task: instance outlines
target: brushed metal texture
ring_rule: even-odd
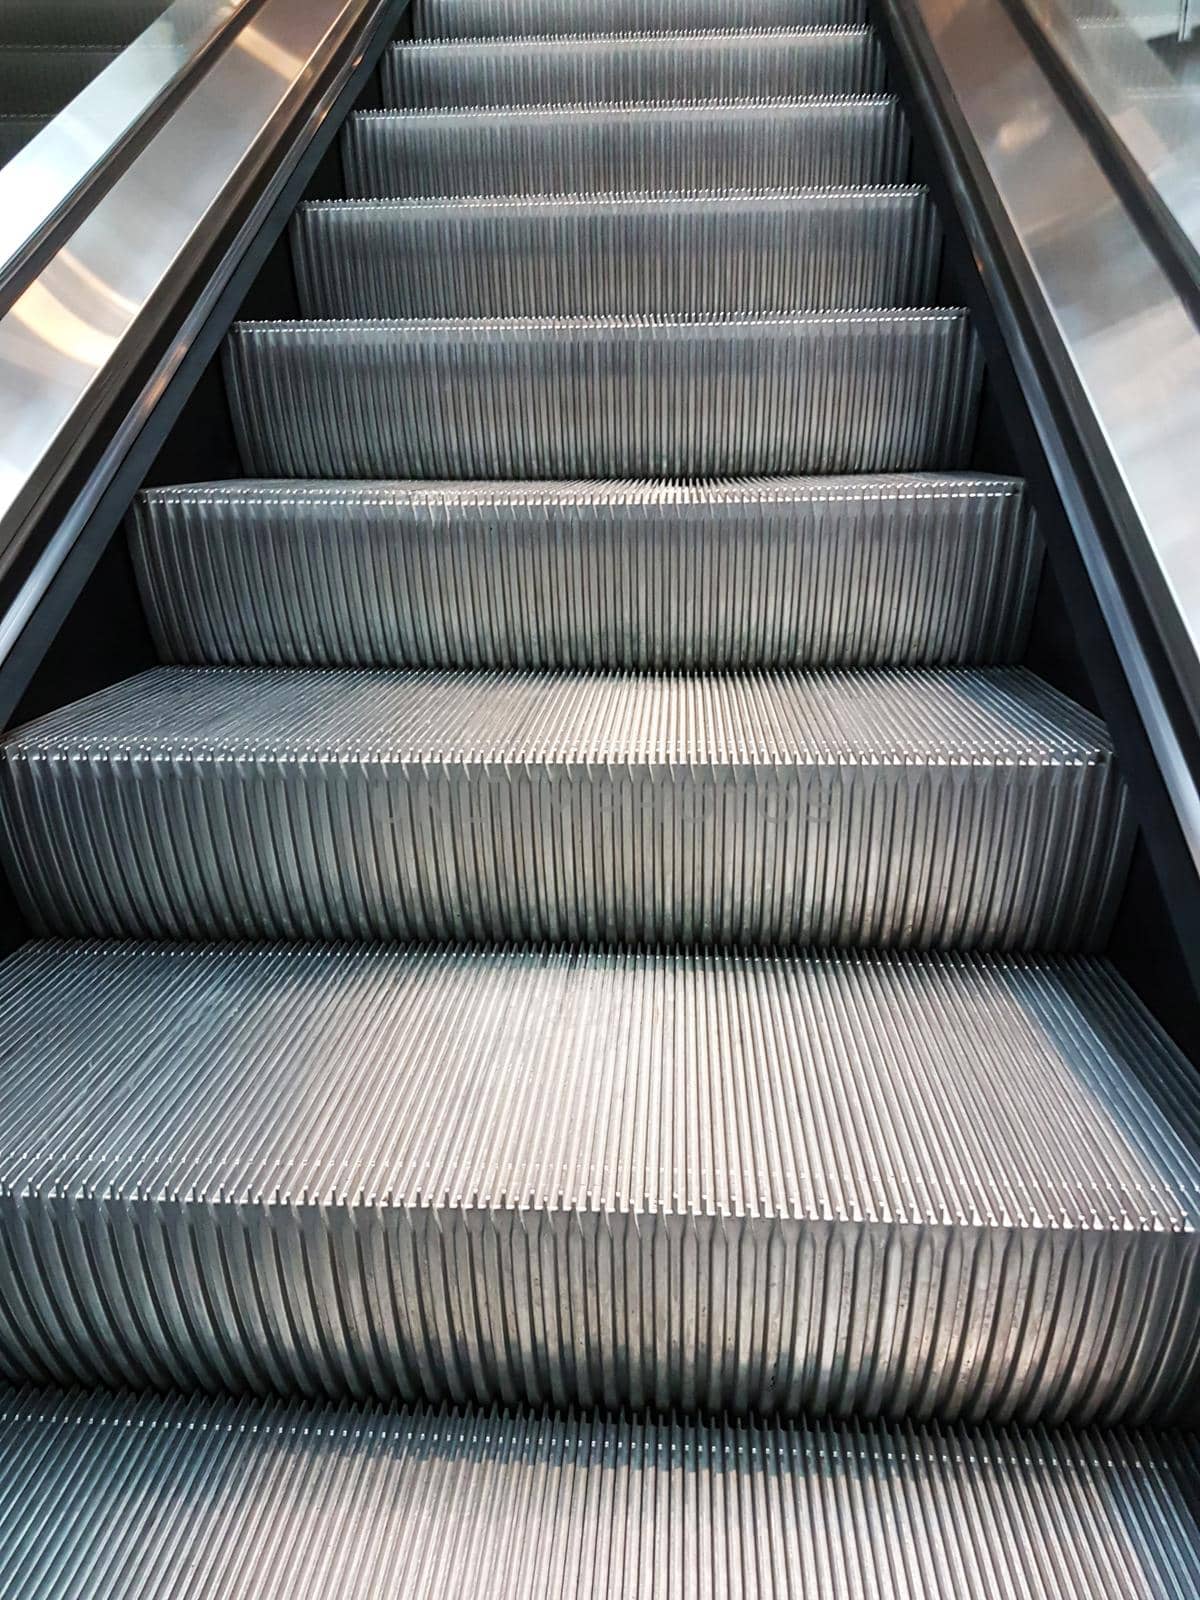
[[[866,16],[865,0],[582,0],[457,0],[413,0],[412,21],[414,36],[458,38],[593,34],[600,31],[620,33],[675,32],[685,29],[788,27],[864,23]],[[23,5],[39,4],[41,0],[18,0]]]
[[[413,108],[604,103],[642,101],[753,99],[787,96],[874,93],[884,89],[884,60],[875,34],[867,27],[843,27],[616,35],[444,42],[416,40],[395,44],[381,63],[385,106]]]
[[[238,443],[251,476],[433,478],[693,477],[890,471],[961,466],[973,439],[981,370],[979,351],[964,311],[790,315],[237,324],[225,344],[226,369]]]
[[[719,194],[324,203],[302,207],[294,216],[291,240],[303,316],[322,318],[428,318],[725,313],[874,309],[931,304],[941,253],[941,234],[925,190],[917,188],[858,188]]]
[[[1020,658],[1041,570],[1041,547],[1021,481],[980,475],[930,475],[722,480],[681,484],[614,482],[305,483],[253,480],[152,489],[137,502],[128,527],[134,565],[162,660],[176,663],[329,666],[704,668],[995,663]]]
[[[632,1600],[789,1600],[804,1594],[836,1600],[992,1600],[1000,1594],[1034,1600],[1161,1600],[1200,1592],[1200,1559],[1192,1513],[1200,1485],[1195,1439],[1163,1434],[768,1425],[322,1407],[149,1397],[59,1397],[29,1392],[6,1397],[0,1410],[0,1454],[25,1490],[0,1503],[0,1581],[7,1593],[51,1600],[348,1600],[490,1600],[613,1595]]]
[[[910,135],[895,97],[880,95],[700,103],[414,111],[362,112],[348,120],[343,135],[343,159],[348,195],[359,198],[483,195],[626,193],[902,183],[908,179]]]
[[[1195,1419],[1199,1295],[1200,1097],[1192,1070],[1109,967],[1096,962],[872,954],[810,955],[464,948],[98,946],[30,946],[0,967],[0,1372],[39,1381],[724,1411],[1072,1420]]]
[[[113,686],[12,733],[0,747],[1,855],[35,926],[59,932],[202,937],[379,937],[1071,947],[1102,942],[1124,877],[1132,828],[1125,794],[1102,723],[1023,670],[879,670],[701,674],[160,668]]]

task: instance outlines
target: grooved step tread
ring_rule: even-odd
[[[904,183],[908,175],[910,140],[896,97],[876,95],[678,103],[362,112],[347,120],[343,137],[343,159],[348,193],[358,198],[519,194],[531,191],[564,194]]]
[[[844,27],[589,36],[444,42],[417,40],[395,44],[383,58],[384,105],[396,108],[415,108],[701,100],[877,92],[884,87],[883,57],[875,35],[867,27]]]
[[[0,745],[5,762],[169,756],[284,759],[339,757],[366,761],[525,763],[536,761],[685,764],[904,763],[1105,766],[1112,757],[1107,733],[1098,719],[1023,669],[716,674],[322,671],[162,667],[119,682],[11,731]]]
[[[865,0],[581,0],[461,0],[413,0],[412,28],[415,37],[458,38],[644,32],[676,32],[682,29],[792,27],[812,25],[861,24],[866,20]]]
[[[766,1426],[323,1408],[128,1397],[59,1398],[15,1393],[0,1410],[0,1453],[34,1492],[15,1494],[2,1506],[0,1580],[7,1592],[61,1600],[372,1600],[476,1600],[613,1595],[632,1600],[689,1600],[696,1594],[770,1600],[815,1595],[881,1600],[1116,1600],[1161,1600],[1200,1592],[1200,1556],[1193,1521],[1200,1471],[1194,1439],[1169,1435]]]
[[[678,676],[591,673],[316,671],[163,668],[113,686],[9,735],[0,768],[6,858],[36,926],[67,932],[257,936],[363,936],[1027,945],[1070,945],[1102,939],[1128,854],[1127,803],[1102,724],[1024,671],[867,671]]]
[[[408,318],[754,313],[930,305],[941,251],[941,231],[924,189],[887,187],[689,195],[519,197],[431,201],[366,201],[319,203],[300,208],[292,222],[292,250],[303,316]]]
[[[957,1226],[1190,1232],[1200,1203],[1200,1095],[1190,1068],[1111,968],[1097,960],[883,953],[711,953],[357,945],[220,946],[32,943],[0,963],[0,1034],[7,1071],[0,1113],[0,1190],[22,1196],[225,1199],[248,1203],[550,1207]]]
[[[982,663],[1016,659],[1022,650],[1041,566],[1041,549],[1020,481],[976,474],[729,480],[679,484],[644,482],[323,483],[256,480],[159,488],[141,496],[128,527],[134,564],[161,659],[183,663],[324,666],[733,667]]]
[[[1190,1068],[1109,967],[1099,963],[903,956],[759,955],[348,946],[206,947],[30,945],[0,966],[0,1054],[7,1064],[0,1118],[0,1371],[36,1379],[364,1391],[387,1395],[774,1410],[1079,1417],[1195,1414],[1194,1300],[1199,1285],[1200,1097]],[[86,1354],[70,1334],[80,1313],[95,1331]]]
[[[225,344],[226,370],[238,442],[249,473],[256,476],[343,478],[516,478],[748,476],[768,474],[893,471],[960,466],[973,437],[982,363],[965,311],[941,310],[727,316],[473,319],[460,321],[340,321],[237,324]]]

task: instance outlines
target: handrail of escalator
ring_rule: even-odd
[[[1141,215],[1146,235],[1196,317],[1200,318],[1200,72],[1194,82],[1174,78],[1165,54],[1154,52],[1143,33],[1160,38],[1174,32],[1182,46],[1186,23],[1177,1],[1139,12],[1141,32],[1116,0],[1006,0],[1006,5],[1129,208]],[[1200,69],[1200,54],[1189,51],[1189,65]]]
[[[25,146],[0,168],[0,311],[7,310],[45,263],[81,213],[111,185],[204,70],[206,64],[259,4],[261,0],[173,0],[172,4]]]
[[[69,228],[45,263],[0,318],[0,726],[21,694],[23,668],[13,667],[13,652],[30,648],[30,634],[50,637],[94,558],[80,541],[155,409],[211,319],[210,315],[303,161],[336,110],[346,107],[397,24],[408,0],[258,0],[239,15],[147,140],[92,204],[71,209]]]
[[[879,0],[898,68],[911,88],[949,204],[960,219],[1006,362],[1010,365],[1067,521],[1074,549],[1154,771],[1146,779],[1163,791],[1162,828],[1147,829],[1163,882],[1187,901],[1194,922],[1200,904],[1200,564],[1200,327],[1148,217],[1114,181],[1109,164],[1004,0]]]

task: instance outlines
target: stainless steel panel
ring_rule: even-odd
[[[973,437],[981,364],[965,312],[896,312],[812,315],[278,323],[236,325],[226,345],[226,371],[237,439],[248,471],[268,477],[457,478],[675,477],[884,471],[961,466]]]
[[[42,1380],[723,1411],[1039,1418],[1195,1417],[1199,1295],[1200,1099],[1193,1073],[1110,970],[1097,964],[931,958],[273,947],[209,948],[32,946],[0,968],[0,1046],[7,1072],[0,1130],[0,1370]]]
[[[349,119],[344,134],[343,157],[348,193],[359,198],[482,195],[629,193],[896,183],[908,178],[910,136],[895,99],[887,95],[820,99],[649,106],[554,107],[361,113]]]
[[[956,103],[965,141],[978,152],[1009,231],[1006,246],[1030,276],[1047,336],[1092,416],[1082,424],[1084,446],[1102,467],[1132,569],[1167,649],[1177,680],[1193,708],[1200,706],[1200,562],[1196,558],[1195,442],[1200,436],[1200,332],[1071,117],[1040,71],[1000,0],[916,0],[915,9],[898,13],[899,27],[909,15],[928,33],[934,56]],[[1200,868],[1200,794],[1142,650],[1121,580],[1098,541],[1084,537],[1081,548],[1193,857]],[[1092,524],[1068,471],[1059,480],[1068,508],[1084,531]],[[1055,440],[1046,434],[1052,464],[1058,457]]]
[[[687,100],[753,99],[818,94],[866,94],[884,87],[883,56],[872,30],[857,27],[673,34],[603,35],[573,38],[437,42],[419,40],[397,44],[383,59],[384,104],[396,107],[451,107]]]
[[[664,31],[864,23],[866,0],[413,0],[412,25],[415,36],[470,38],[506,36],[563,35]]]
[[[56,1600],[369,1600],[489,1600],[611,1595],[633,1600],[691,1600],[695,1594],[773,1600],[818,1594],[825,1600],[990,1600],[1000,1594],[1062,1600],[1164,1600],[1200,1592],[1200,1559],[1192,1517],[1200,1476],[1195,1442],[1182,1436],[750,1425],[293,1407],[136,1397],[60,1397],[13,1394],[0,1414],[0,1453],[32,1493],[16,1493],[0,1507],[0,1580],[11,1593]]]
[[[1077,5],[1043,0],[1028,7],[1035,22],[1085,96],[1095,107],[1115,145],[1124,147],[1195,250],[1200,250],[1200,82],[1173,76],[1174,54],[1151,49],[1133,17],[1118,5],[1103,8],[1101,17],[1074,17]],[[1173,17],[1162,16],[1151,22],[1145,34],[1185,37],[1178,9]],[[1195,59],[1194,51],[1178,53],[1178,65],[1186,75],[1189,54]]]
[[[1007,661],[1021,655],[1041,566],[1041,550],[1019,481],[964,474],[865,478],[740,480],[684,485],[612,483],[317,484],[255,480],[152,490],[137,505],[128,529],[136,570],[162,660],[182,662],[323,665],[742,668],[820,663],[868,665]]]
[[[292,243],[303,315],[313,317],[455,318],[525,316],[692,314],[702,312],[758,313],[928,305],[933,298],[941,244],[940,230],[925,190],[858,188],[678,196],[335,203],[302,207],[293,220]]]
[[[203,937],[401,937],[1064,947],[1102,942],[1124,876],[1129,842],[1124,791],[1099,722],[1028,674],[1014,670],[666,676],[465,672],[307,671],[156,669],[44,718],[7,739],[0,768],[4,857],[35,926],[66,932]]]
[[[74,462],[95,411],[141,359],[158,324],[165,287],[211,248],[224,205],[257,175],[278,118],[295,115],[316,71],[324,74],[384,0],[314,0],[300,7],[287,0],[261,0],[251,18],[148,147],[135,158],[0,324],[0,569],[6,567],[43,498]],[[289,170],[282,165],[268,176],[239,238],[219,264],[142,391],[115,428],[95,474],[56,530],[0,624],[0,661],[6,657],[179,362],[250,235],[258,228]],[[344,79],[335,71],[329,92],[311,107],[312,124],[319,123]],[[0,235],[16,204],[2,181],[19,163],[0,173]]]
[[[131,0],[5,0],[0,11],[0,46],[43,48],[43,55],[67,45],[73,53],[99,46],[115,57],[90,84],[81,84],[67,111],[37,132],[37,137],[0,170],[0,264],[13,265],[31,240],[59,214],[95,170],[138,125],[187,66],[235,20],[244,0]],[[146,224],[139,215],[135,221],[139,234]],[[17,111],[16,105],[0,100],[6,110]]]

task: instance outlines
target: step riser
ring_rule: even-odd
[[[963,463],[972,437],[982,364],[965,316],[949,313],[821,321],[669,324],[389,324],[240,325],[226,344],[226,368],[238,440],[248,472],[260,476],[339,478],[624,478],[867,472],[953,467]]]
[[[688,503],[665,494],[657,505],[628,484],[605,498],[599,485],[576,485],[576,499],[531,486],[524,502],[503,499],[485,486],[356,494],[351,486],[300,496],[266,489],[241,501],[202,493],[155,495],[138,505],[129,527],[135,567],[161,660],[185,663],[340,666],[741,668],[811,664],[869,665],[1003,662],[1020,657],[1040,571],[1041,551],[1021,494],[1001,485],[971,493],[950,481],[908,482],[893,496],[881,481],[864,489],[840,481],[823,492],[795,479],[756,499]]]
[[[473,317],[686,314],[717,312],[761,313],[928,305],[932,301],[942,241],[935,217],[923,193],[837,195],[773,201],[746,199],[543,205],[384,208],[365,205],[309,208],[296,213],[291,234],[302,312],[305,317]]]
[[[866,14],[865,0],[594,0],[582,5],[576,0],[414,0],[412,19],[414,37],[448,38],[515,37],[609,33],[673,32],[715,29],[820,26],[864,23]],[[25,0],[25,4],[41,4],[44,0]]]
[[[573,105],[643,101],[749,99],[810,95],[875,93],[884,88],[883,56],[875,36],[867,31],[737,39],[674,37],[574,41],[397,46],[385,56],[383,66],[384,105],[399,108],[446,108],[511,105]]]
[[[767,1600],[813,1595],[895,1600],[996,1600],[996,1595],[1082,1600],[1200,1593],[1200,1556],[1190,1513],[1200,1474],[1196,1442],[1181,1436],[910,1429],[770,1426],[343,1408],[26,1393],[8,1397],[0,1421],[0,1449],[21,1486],[0,1510],[0,1578],[6,1593],[55,1600],[146,1600],[147,1594],[245,1600],[511,1600],[518,1596],[620,1596],[624,1600],[693,1600],[697,1594]]]
[[[1091,948],[1104,936],[1129,854],[1124,792],[1112,766],[802,765],[784,755],[775,766],[649,763],[436,761],[151,759],[7,761],[3,775],[8,859],[35,927],[61,933],[180,937],[369,937],[584,941]]]
[[[347,122],[342,152],[349,195],[362,198],[492,195],[559,194],[678,192],[827,185],[873,185],[905,182],[909,163],[909,133],[894,99],[777,103],[756,107],[610,109],[359,115]]]
[[[744,1412],[1116,1420],[1133,1416],[1195,1414],[1179,1393],[1197,1363],[1193,1323],[1178,1314],[1200,1298],[1200,1265],[1195,1238],[1064,1231],[1028,1236],[1006,1228],[908,1228],[526,1210],[227,1205],[177,1202],[25,1201],[0,1200],[0,1371],[31,1381],[388,1398]]]

